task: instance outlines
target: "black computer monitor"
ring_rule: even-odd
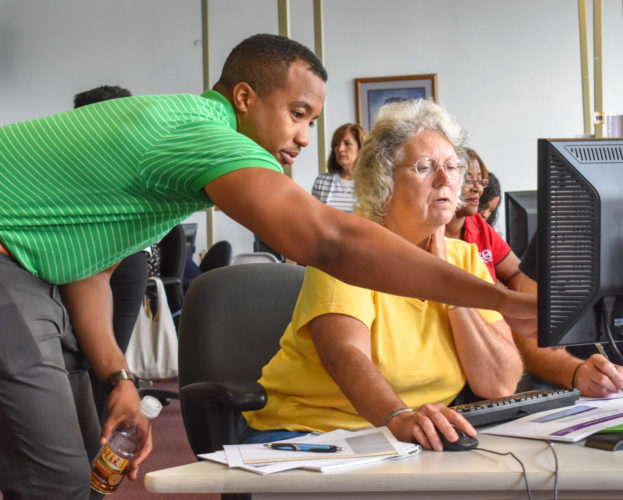
[[[537,256],[539,346],[579,345],[623,339],[623,139],[587,140],[583,139],[563,140],[541,139],[538,143],[538,235]]]
[[[506,231],[506,240],[515,254],[521,258],[537,228],[537,190],[529,191],[511,191],[505,192],[505,209]]]

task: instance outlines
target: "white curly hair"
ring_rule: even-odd
[[[430,130],[439,132],[451,143],[460,159],[466,161],[464,146],[468,134],[448,112],[445,108],[428,99],[416,99],[390,102],[382,106],[375,124],[366,139],[360,152],[354,172],[355,191],[359,204],[355,209],[356,213],[371,220],[381,223],[385,217],[394,192],[394,173],[397,165],[404,160],[403,145],[423,131]]]

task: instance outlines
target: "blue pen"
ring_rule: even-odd
[[[331,453],[341,451],[341,447],[335,445],[319,444],[290,443],[286,442],[275,442],[273,443],[267,443],[263,445],[275,450],[296,451],[323,453]]]

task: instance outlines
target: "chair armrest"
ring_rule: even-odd
[[[240,411],[253,411],[261,409],[266,405],[267,397],[265,390],[262,385],[255,381],[232,381],[216,382],[208,381],[206,382],[197,382],[181,387],[180,392],[182,395],[189,398],[198,399],[213,409],[229,408]]]
[[[182,279],[177,277],[172,276],[168,276],[162,277],[162,276],[158,278],[160,278],[163,284],[163,285],[167,285],[182,284]],[[148,279],[147,286],[148,291],[149,289],[156,290],[156,285],[154,281]]]

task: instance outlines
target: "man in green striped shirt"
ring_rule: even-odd
[[[97,451],[99,429],[83,386],[86,366],[83,353],[98,377],[111,383],[108,418],[100,434],[103,444],[119,422],[137,417],[146,442],[130,473],[131,480],[152,448],[148,421],[137,416],[138,394],[124,372],[128,367],[113,338],[109,277],[120,259],[160,239],[169,229],[190,214],[214,204],[255,233],[272,248],[298,262],[306,262],[349,283],[386,292],[466,306],[497,309],[525,331],[534,331],[536,311],[535,298],[497,288],[453,267],[375,224],[322,204],[282,174],[282,165],[291,164],[309,141],[309,130],[322,110],[325,94],[326,71],[310,50],[284,37],[259,34],[240,43],[229,55],[218,83],[201,97],[187,95],[136,97],[107,101],[57,115],[0,128],[0,314],[0,402],[4,423],[0,428],[0,489],[6,494],[19,493],[31,498],[84,498],[88,496],[89,458]]]

